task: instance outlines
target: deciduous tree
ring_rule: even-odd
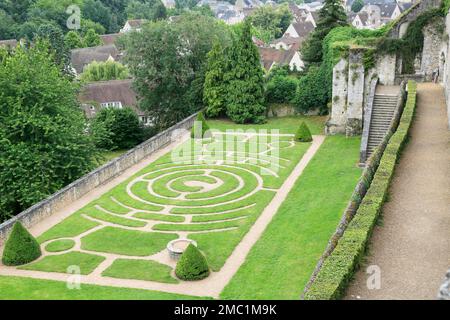
[[[47,43],[38,40],[30,49],[17,48],[15,52],[5,57],[0,65],[0,86],[2,90],[0,97],[0,195],[0,219],[4,220],[16,214],[53,193],[92,169],[96,152],[91,139],[85,132],[85,120],[76,99],[76,87],[68,78],[62,75],[60,70],[55,64]]]

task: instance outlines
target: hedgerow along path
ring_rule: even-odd
[[[295,143],[290,134],[279,135],[260,147],[257,154],[234,154],[235,162],[227,165],[220,160],[211,165],[173,164],[168,153],[130,178],[44,233],[38,239],[45,255],[37,261],[19,268],[2,268],[2,274],[19,275],[44,279],[67,280],[66,267],[78,265],[82,283],[151,289],[175,293],[218,297],[219,293],[239,267],[253,244],[258,238],[297,178],[323,141],[323,137],[316,137],[304,162],[297,164],[311,144]],[[168,242],[178,238],[194,239],[206,256],[213,272],[209,278],[195,283],[180,282],[173,275],[174,261],[170,260],[165,249]],[[270,148],[280,147],[278,171],[268,166]],[[248,145],[255,135],[240,135],[239,139]],[[240,249],[233,251],[247,233]],[[258,155],[255,165],[248,163]],[[225,135],[218,133],[214,139],[220,139]],[[208,149],[209,144],[202,144],[202,149]],[[235,257],[227,258],[236,252]]]

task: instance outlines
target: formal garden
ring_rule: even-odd
[[[128,296],[147,298],[182,298],[205,297],[230,299],[243,298],[295,298],[299,297],[339,220],[361,172],[357,165],[359,138],[327,137],[310,160],[300,177],[293,175],[294,169],[315,142],[302,142],[296,131],[301,124],[310,129],[316,140],[323,131],[324,116],[275,118],[262,125],[238,125],[226,120],[209,120],[212,136],[201,139],[191,138],[132,176],[37,237],[41,254],[38,259],[22,265],[3,268],[0,284],[1,292],[8,292],[9,298],[38,298],[39,293],[51,298],[84,298],[90,296],[97,298],[122,298]],[[236,247],[245,244],[246,236],[268,207],[278,209],[266,218],[268,226],[255,241],[242,265],[233,262]],[[68,290],[57,281],[66,280],[68,271],[82,274],[82,290]],[[297,180],[282,203],[276,198],[286,180],[293,178]],[[219,146],[229,141],[241,147],[225,153]],[[34,288],[26,296],[13,288],[21,285]],[[185,252],[177,262],[167,249],[168,245],[175,251]],[[229,282],[227,276],[227,264],[236,268]],[[11,275],[25,277],[21,278],[3,276],[12,270]],[[121,288],[118,292],[108,285]],[[73,266],[80,269],[70,271]]]

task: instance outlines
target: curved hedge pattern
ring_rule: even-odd
[[[408,84],[408,96],[404,110],[397,130],[391,137],[387,145],[373,180],[355,215],[332,253],[324,262],[322,267],[315,280],[304,296],[304,300],[323,300],[338,299],[342,297],[349,282],[357,268],[364,254],[374,226],[378,218],[387,195],[390,182],[394,172],[396,162],[407,139],[414,114],[416,105],[416,83],[411,81]]]

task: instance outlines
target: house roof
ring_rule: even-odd
[[[395,3],[388,3],[384,4],[376,4],[380,9],[380,11],[381,17],[386,18],[390,18],[394,12],[398,5]]]
[[[117,39],[121,34],[120,33],[116,33],[114,34],[108,34],[100,35],[100,37],[104,45],[108,45],[115,44],[115,42]]]
[[[260,55],[261,62],[263,66],[266,70],[270,70],[274,62],[280,61],[283,53],[283,50],[278,50],[274,48],[258,48]]]
[[[299,36],[299,37],[304,38],[306,38],[315,28],[312,22],[308,21],[304,21],[302,22],[298,22],[292,23],[292,25]]]
[[[284,36],[284,37],[272,40],[270,43],[271,44],[277,44],[281,42],[282,42],[289,45],[296,45],[301,43],[302,41],[302,39],[300,38],[296,38],[288,36]]]
[[[78,74],[82,73],[85,66],[94,61],[101,62],[107,61],[111,57],[115,60],[119,60],[120,56],[120,52],[119,51],[114,44],[106,45],[94,47],[87,48],[75,49],[71,51],[71,62],[72,66]]]
[[[143,24],[147,22],[147,20],[145,19],[135,19],[133,20],[127,20],[127,23],[133,28],[140,28]]]
[[[290,63],[295,54],[300,48],[300,42],[291,45],[293,46],[288,50],[284,50],[280,49],[280,50],[273,48],[258,48],[260,55],[261,62],[263,66],[266,70],[270,70],[270,69],[274,63],[281,65],[285,65]]]
[[[362,26],[368,26],[369,18],[368,12],[362,11],[358,13],[353,13],[353,12],[348,15],[348,18],[350,22],[353,22],[356,17],[359,17],[360,21],[361,19]]]
[[[127,79],[125,80],[117,80],[93,82],[83,87],[78,97],[78,99],[81,103],[88,104],[95,102],[99,104],[110,102],[121,102],[124,107],[126,106],[131,107],[140,117],[146,114],[137,108],[137,95],[132,88],[133,79]],[[89,108],[84,108],[88,117],[92,117],[97,110],[92,110]]]
[[[9,39],[11,40],[0,40],[0,47],[16,47],[18,43],[18,41],[14,39]]]

